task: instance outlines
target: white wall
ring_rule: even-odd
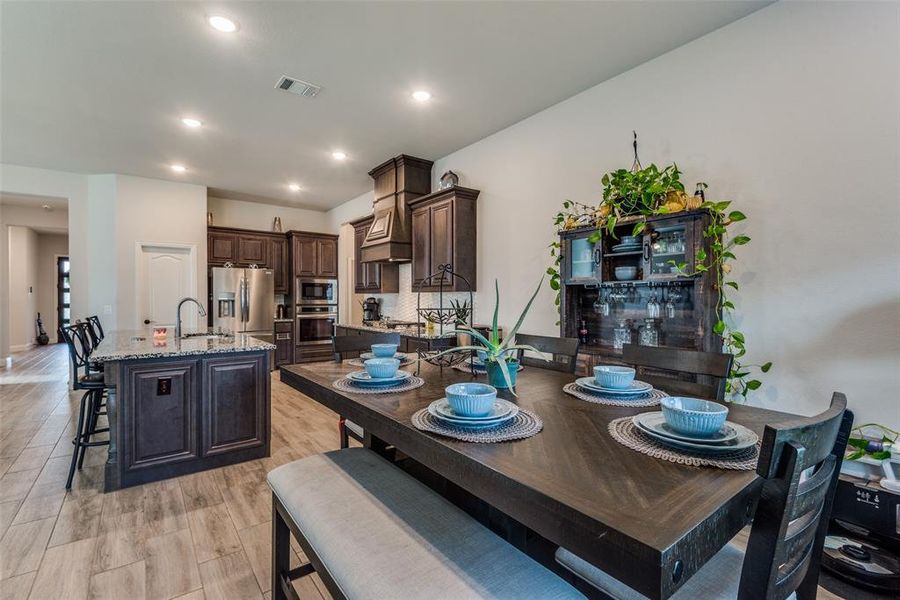
[[[631,164],[631,129],[638,130],[643,164],[677,162],[689,186],[700,179],[709,183],[711,199],[729,199],[750,217],[743,228],[754,240],[739,251],[734,273],[743,290],[735,295],[740,325],[748,338],[749,362],[774,361],[775,366],[751,401],[775,409],[810,414],[825,408],[833,390],[845,391],[858,419],[900,427],[900,403],[892,391],[900,387],[900,183],[897,176],[900,163],[900,3],[802,3],[786,2],[773,5],[606,82],[434,163],[434,178],[451,168],[460,175],[462,185],[479,189],[478,289],[489,290],[495,276],[501,283],[501,322],[510,327],[549,262],[546,246],[556,237],[551,219],[565,198],[595,204],[601,197],[603,172]],[[545,287],[524,327],[529,333],[558,334],[552,291]],[[492,310],[494,301],[480,292],[479,312]]]
[[[9,266],[9,335],[11,351],[20,351],[35,344],[35,322],[37,310],[38,264],[38,236],[31,228],[19,226],[8,226],[8,240],[10,261]]]
[[[332,226],[327,217],[326,212],[322,211],[294,208],[251,202],[212,197],[208,197],[207,202],[208,211],[213,213],[213,224],[217,226],[234,227],[266,231],[272,231],[273,221],[276,216],[281,217],[283,231],[295,230],[328,233],[337,233],[337,228]]]
[[[52,344],[57,340],[56,330],[58,326],[57,311],[57,256],[68,256],[68,236],[64,234],[51,234],[39,232],[37,238],[38,255],[37,260],[37,311],[41,313],[43,323]]]

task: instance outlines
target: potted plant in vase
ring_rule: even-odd
[[[495,279],[495,306],[490,334],[487,338],[474,329],[467,326],[462,325],[450,333],[465,334],[475,340],[478,344],[468,345],[462,345],[443,351],[438,355],[456,352],[473,351],[478,353],[484,359],[489,384],[497,388],[514,390],[516,382],[516,377],[519,365],[517,357],[519,350],[527,350],[539,353],[538,350],[529,345],[514,343],[515,337],[543,283],[542,278],[514,326],[505,339],[501,340],[499,334],[498,322],[499,302],[499,284]]]

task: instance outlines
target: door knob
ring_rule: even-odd
[[[143,323],[146,325],[146,324],[150,324],[151,322],[152,321],[148,319],[144,319]]]

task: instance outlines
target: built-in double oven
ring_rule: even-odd
[[[338,296],[336,279],[308,278],[297,278],[296,287],[297,297],[296,314],[296,342],[298,346],[330,344],[338,318]]]

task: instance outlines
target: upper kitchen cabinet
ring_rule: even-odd
[[[423,280],[437,271],[440,265],[450,264],[456,273],[468,280],[472,290],[476,290],[476,200],[480,191],[467,188],[454,186],[418,198],[408,203],[411,211],[412,245],[412,283],[414,292]],[[465,284],[455,277],[452,281],[444,281],[444,291],[467,291]],[[440,284],[439,278],[433,278],[428,286],[422,286],[422,290],[437,290]]]
[[[269,263],[274,272],[274,289],[275,293],[286,294],[290,292],[289,285],[289,273],[290,257],[288,239],[284,236],[270,238],[269,245],[270,258]]]
[[[366,238],[367,233],[374,219],[373,215],[368,217],[352,222],[355,231],[354,240],[355,263],[354,282],[354,292],[359,293],[395,293],[399,291],[399,265],[388,263],[365,263],[361,261],[361,248]]]
[[[290,236],[293,253],[294,275],[305,277],[337,277],[337,236],[332,235],[297,232],[291,231]]]
[[[216,229],[216,231],[211,226],[208,230],[208,263],[212,265],[222,265],[225,263],[235,263],[237,254],[237,236],[232,230]]]
[[[208,227],[208,255],[207,260],[209,266],[222,266],[229,263],[236,267],[247,267],[255,265],[260,268],[271,268],[274,273],[274,292],[280,294],[289,293],[289,249],[287,237],[283,233],[248,230],[244,229],[220,227]]]

